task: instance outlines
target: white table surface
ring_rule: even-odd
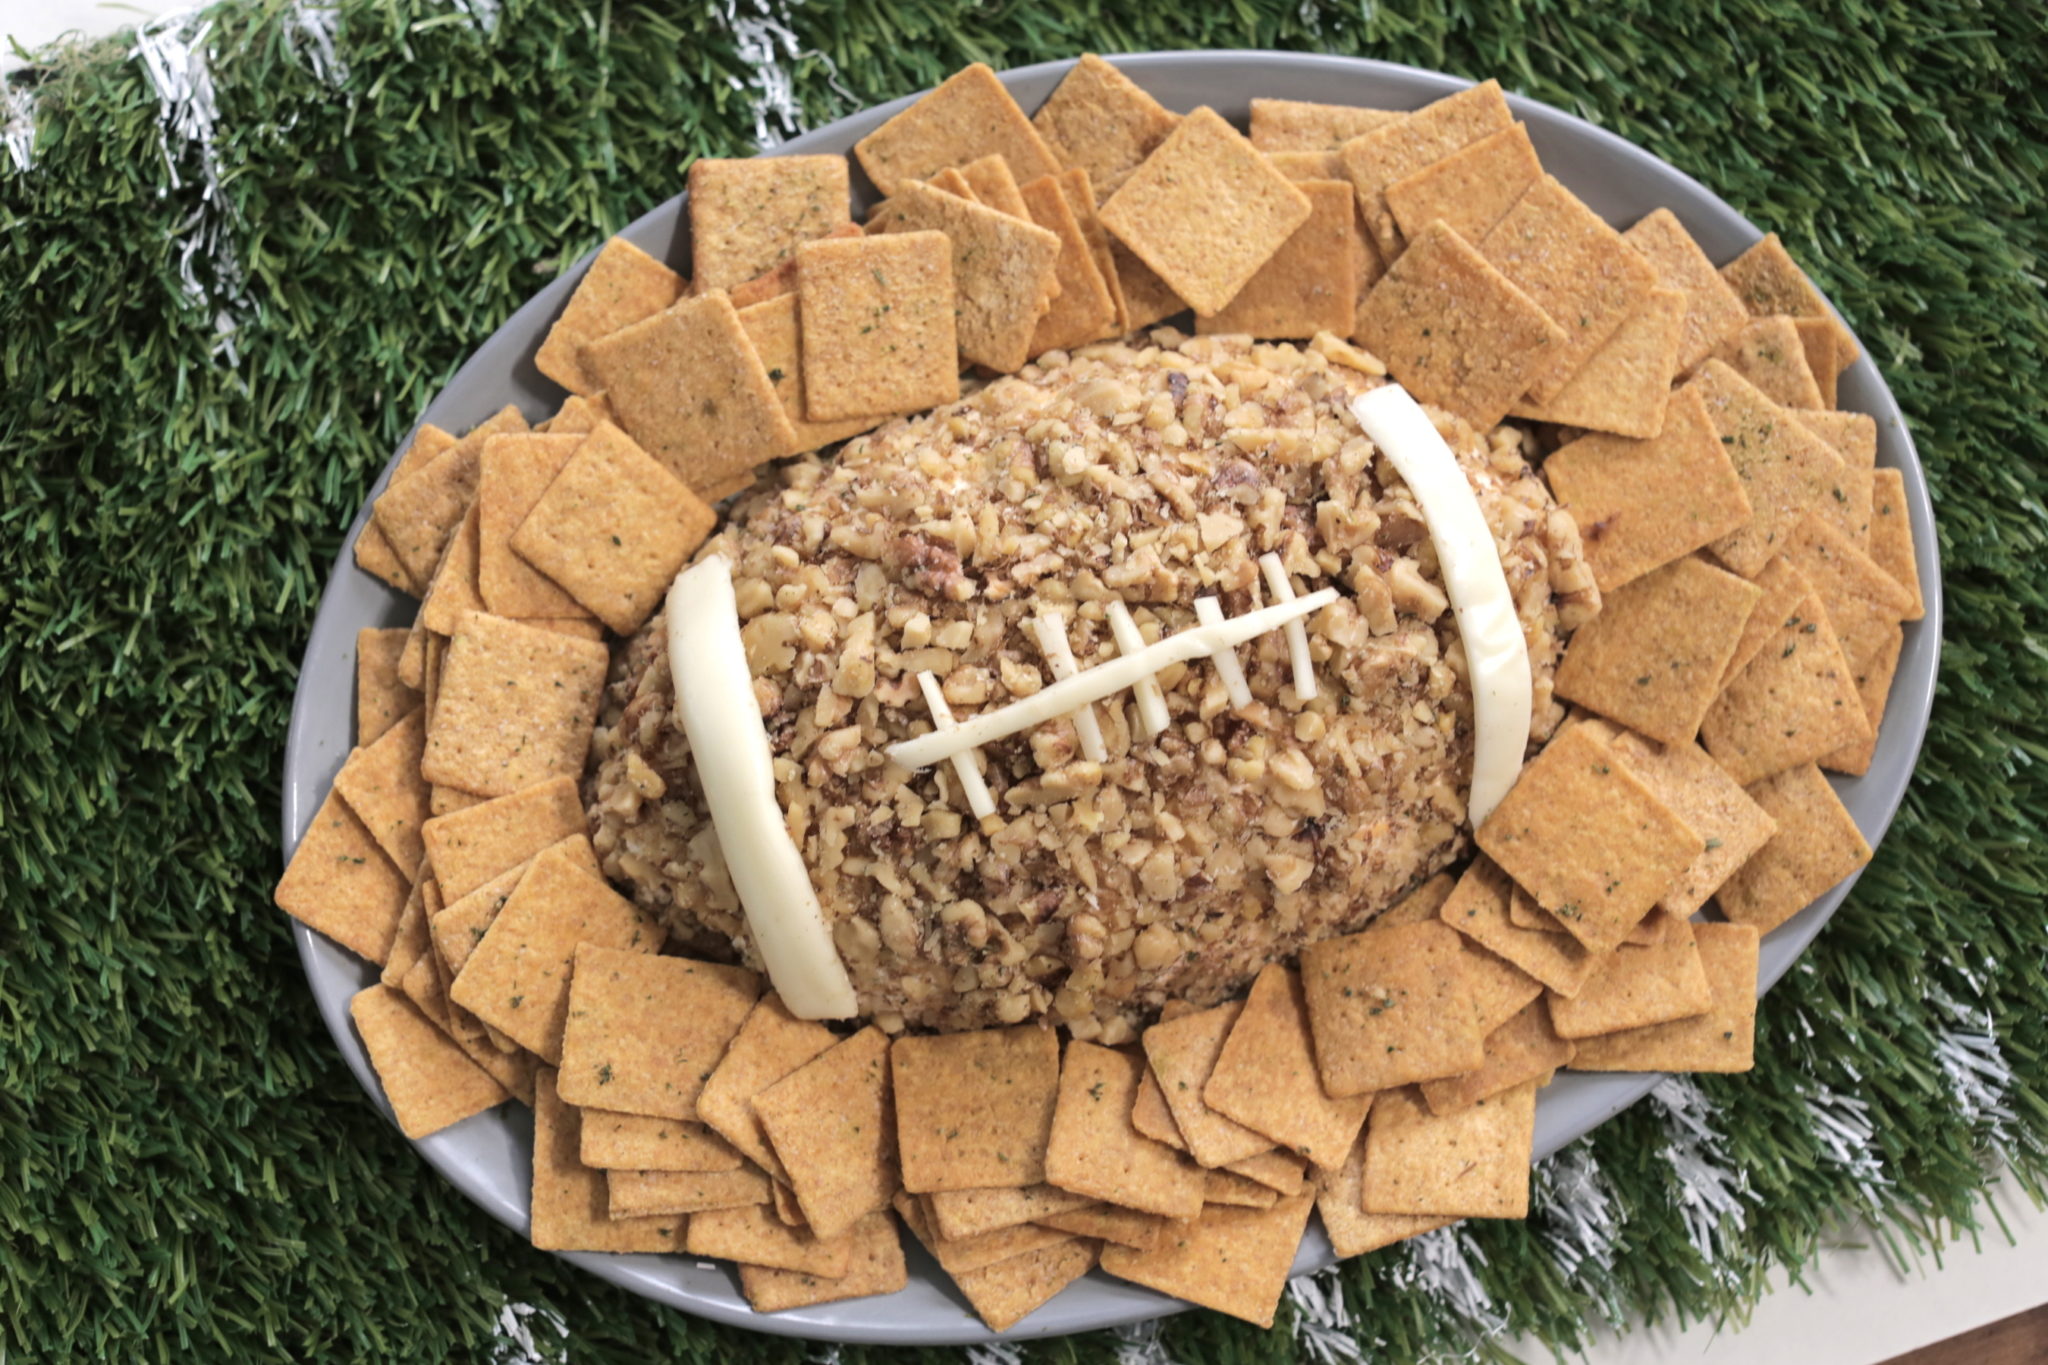
[[[1902,1275],[1870,1240],[1848,1234],[1807,1272],[1805,1289],[1788,1285],[1783,1274],[1772,1276],[1773,1289],[1745,1327],[1705,1322],[1680,1331],[1667,1326],[1604,1335],[1584,1358],[1588,1365],[1870,1365],[2048,1302],[2048,1216],[2005,1181],[1992,1196],[2015,1240],[2009,1245],[1992,1222],[1979,1247],[1962,1242]],[[0,35],[30,50],[68,32],[96,36],[180,7],[160,0],[96,3],[92,0],[0,0]],[[1548,1355],[1540,1346],[1522,1345],[1521,1352],[1534,1362]],[[0,71],[20,65],[9,51],[0,51]]]

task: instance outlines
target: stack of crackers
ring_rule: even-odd
[[[460,436],[422,427],[355,545],[360,567],[423,599],[412,627],[359,634],[357,742],[276,890],[278,905],[382,969],[351,1011],[403,1131],[417,1139],[516,1096],[535,1112],[531,1240],[553,1250],[674,1251],[731,1259],[761,1312],[891,1292],[906,1283],[898,1216],[993,1329],[1009,1328],[1091,1267],[1268,1325],[1312,1207],[1345,1257],[1461,1219],[1524,1216],[1536,1092],[1561,1069],[1739,1071],[1751,1066],[1759,941],[1871,855],[1822,771],[1865,773],[1919,585],[1899,474],[1875,468],[1876,424],[1833,403],[1856,344],[1773,235],[1718,270],[1667,210],[1618,233],[1545,172],[1493,81],[1409,113],[1257,99],[1247,138],[1207,108],[1175,116],[1093,55],[1029,118],[985,66],[964,70],[856,145],[857,163],[883,197],[857,226],[843,157],[697,162],[690,172],[691,280],[616,238],[595,257],[535,360],[568,396],[537,428],[511,407]],[[1576,519],[1605,609],[1576,633],[1554,679],[1574,713],[1478,831],[1471,866],[1423,885],[1369,927],[1264,969],[1241,1001],[1171,1008],[1133,1050],[1069,1041],[1042,1025],[898,1039],[796,1020],[751,971],[664,953],[664,930],[601,875],[578,791],[614,635],[638,631],[731,495],[769,461],[846,441],[890,418],[956,400],[963,371],[996,373],[1193,310],[1196,331],[1357,341],[1419,398],[1485,429],[1510,419],[1536,424],[1551,490]]]

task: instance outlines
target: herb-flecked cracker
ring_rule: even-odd
[[[1254,146],[1265,152],[1334,151],[1348,140],[1406,117],[1401,111],[1365,107],[1268,98],[1254,98],[1250,105],[1249,136]]]
[[[964,68],[855,144],[855,157],[882,194],[893,197],[905,182],[923,180],[943,169],[958,166],[990,153],[1001,153],[1020,183],[1060,171],[1060,162],[988,65],[976,62]]]
[[[756,304],[797,292],[798,264],[797,256],[793,254],[778,266],[753,279],[730,288],[729,295],[736,310],[743,310]],[[864,235],[862,224],[849,222],[816,240],[835,240],[858,239]],[[715,501],[733,491],[726,484],[702,491],[708,501]],[[725,492],[718,491],[719,487],[727,488]]]
[[[1832,410],[1837,404],[1839,367],[1837,363],[1838,334],[1830,320],[1803,318],[1794,320],[1794,327],[1802,347],[1807,367],[1813,377],[1820,400],[1819,407]]]
[[[1712,994],[1689,922],[1677,921],[1682,928],[1655,945],[1619,947],[1607,956],[1576,997],[1551,997],[1548,1002],[1553,1027],[1561,1038],[1577,1039],[1699,1016],[1713,1006]]]
[[[667,309],[686,293],[689,285],[677,273],[621,237],[614,236],[600,249],[535,355],[535,367],[573,394],[591,395],[604,387],[602,380],[585,364],[584,347]]]
[[[1753,579],[1764,594],[1752,612],[1724,675],[1723,686],[1746,667],[1813,589],[1780,552],[1775,555]]]
[[[1068,1043],[1062,1065],[1061,1083],[1046,1160],[1047,1179],[1057,1187],[1149,1213],[1184,1219],[1193,1217],[1202,1209],[1202,1171],[1172,1149],[1140,1134],[1130,1120],[1145,1062],[1131,1053],[1077,1040]]]
[[[444,895],[452,901],[466,895],[488,881],[565,838],[584,833],[586,824],[575,777],[564,776],[546,780],[456,813],[431,819],[422,829],[424,843]]]
[[[1340,1098],[1470,1071],[1483,1061],[1475,1008],[1461,966],[1462,947],[1458,935],[1445,924],[1424,922],[1379,928],[1311,944],[1300,954],[1300,971],[1324,1091]]]
[[[1823,515],[1813,514],[1796,526],[1785,542],[1784,553],[1791,566],[1809,583],[1821,601],[1853,667],[1861,674],[1891,631],[1903,620],[1913,605],[1912,594]]]
[[[899,187],[881,218],[883,235],[936,231],[943,233],[950,243],[955,300],[955,331],[960,354],[965,360],[1001,372],[1015,371],[1029,359],[1033,333],[1043,304],[1055,287],[1062,239],[1053,231],[915,181]]]
[[[878,414],[828,422],[810,422],[805,416],[807,405],[804,382],[803,345],[797,296],[791,292],[739,310],[739,316],[764,366],[796,434],[793,453],[805,453],[844,441],[879,424],[884,415]]]
[[[372,516],[414,583],[424,586],[431,582],[448,542],[458,530],[474,497],[482,446],[491,436],[528,429],[518,408],[508,405],[443,450],[417,471],[392,484],[372,503]]]
[[[424,853],[420,830],[431,814],[427,783],[420,777],[419,763],[426,741],[426,711],[423,704],[369,745],[354,749],[335,776],[334,785],[396,867],[417,868]]]
[[[1120,292],[1125,302],[1125,315],[1121,321],[1126,331],[1148,328],[1190,308],[1188,303],[1140,257],[1121,241],[1111,235],[1109,243]]]
[[[1517,404],[1512,415],[1594,431],[1639,438],[1656,437],[1664,427],[1683,320],[1684,295],[1676,290],[1654,286],[1609,338],[1547,402]]]
[[[1103,1248],[1102,1268],[1110,1274],[1270,1328],[1314,1200],[1306,1192],[1265,1209],[1210,1207],[1190,1224],[1171,1230],[1151,1252],[1116,1246]]]
[[[1523,768],[1519,779],[1475,834],[1479,846],[1589,950],[1603,953],[1620,943],[1703,850],[1703,840],[1633,775],[1606,743],[1584,726],[1568,728]]]
[[[1701,729],[1703,747],[1738,781],[1747,786],[1787,769],[1819,759],[1839,747],[1869,739],[1871,729],[1855,684],[1855,673],[1817,595],[1808,594],[1741,672],[1731,679],[1708,712]]]
[[[1122,335],[1132,330],[1134,324],[1119,272],[1116,245],[1102,225],[1096,210],[1096,199],[1086,170],[1075,168],[1063,172],[1055,179],[1079,229],[1110,299],[1115,315],[1113,335]]]
[[[533,1169],[529,1239],[538,1250],[623,1252],[674,1252],[682,1247],[684,1219],[670,1216],[614,1220],[609,1217],[606,1173],[585,1166],[580,1159],[580,1122],[578,1111],[558,1098],[553,1069],[542,1067],[535,1074]]]
[[[1744,526],[1709,543],[1715,557],[1744,577],[1756,576],[1803,517],[1832,495],[1845,467],[1840,455],[1723,362],[1710,358],[1687,387],[1697,388],[1741,480],[1753,515]]]
[[[1477,244],[1482,255],[1542,307],[1564,334],[1564,340],[1550,351],[1528,389],[1538,403],[1549,402],[1637,308],[1656,283],[1656,271],[1610,226],[1551,175],[1539,178]]]
[[[1673,212],[1660,207],[1623,233],[1623,238],[1653,265],[1662,286],[1682,291],[1687,301],[1677,359],[1678,371],[1690,371],[1746,324],[1749,315],[1742,301]]]
[[[425,908],[425,885],[432,880],[431,867],[423,862],[415,875],[411,890],[401,911],[379,978],[387,986],[398,987],[405,974],[418,959],[431,948]]]
[[[1497,1024],[1541,994],[1544,988],[1566,994],[1576,992],[1590,974],[1597,958],[1572,936],[1517,926],[1510,912],[1517,889],[1489,858],[1479,857],[1467,868],[1438,912],[1443,922],[1530,978],[1511,993],[1502,993],[1500,1003],[1480,1022]]]
[[[1297,974],[1278,964],[1268,964],[1255,979],[1235,1024],[1230,1029],[1201,1095],[1210,1108],[1322,1166],[1335,1167],[1352,1146],[1371,1103],[1369,1094],[1333,1100],[1325,1091],[1318,1072],[1304,992]]]
[[[1743,328],[1714,353],[1773,402],[1792,409],[1819,409],[1824,406],[1822,394],[1808,364],[1804,347],[1793,319],[1781,315],[1750,320]]]
[[[579,945],[589,944],[656,953],[665,932],[636,906],[582,867],[565,840],[536,856],[452,985],[451,999],[552,1064],[559,1063],[568,1007],[569,982]]]
[[[982,1320],[994,1331],[1001,1332],[1017,1324],[1095,1266],[1099,1244],[1085,1239],[1072,1238],[1056,1244],[952,1277]]]
[[[1116,334],[1118,309],[1058,176],[1045,176],[1022,187],[1020,195],[1031,221],[1055,234],[1061,241],[1055,269],[1059,292],[1048,310],[1037,321],[1027,349],[1034,356],[1049,350],[1071,348]]]
[[[1689,918],[1775,831],[1775,823],[1727,772],[1695,743],[1662,745],[1625,730],[1610,741],[1633,773],[1705,840],[1703,851],[1658,902],[1666,920]]]
[[[1054,1029],[1027,1024],[1010,1028],[898,1038],[891,1047],[891,1071],[903,1187],[912,1193],[1037,1185],[1044,1180],[1044,1150],[1049,1139],[1059,1075],[1059,1041]]]
[[[1362,1181],[1366,1134],[1362,1132],[1339,1169],[1323,1178],[1316,1191],[1316,1206],[1337,1257],[1345,1260],[1445,1226],[1452,1219],[1423,1216],[1366,1213],[1362,1204]]]
[[[586,434],[600,422],[615,420],[615,415],[601,392],[590,396],[572,394],[566,398],[554,415],[533,429],[538,433],[563,435]]]
[[[438,691],[432,670],[438,666],[434,654],[436,643],[444,644],[466,612],[487,610],[477,584],[481,542],[481,500],[473,498],[454,535],[450,538],[428,584],[415,623],[420,628],[422,689],[430,704]],[[402,654],[401,667],[410,663]]]
[[[757,1168],[743,1167],[729,1171],[608,1170],[607,1175],[608,1211],[613,1218],[655,1215],[687,1214],[762,1205],[770,1201],[770,1181]]]
[[[379,966],[385,961],[410,889],[406,877],[386,855],[337,790],[330,790],[315,814],[274,891],[273,902],[290,915]]]
[[[1189,1149],[1180,1132],[1157,1076],[1148,1067],[1144,1069],[1137,1094],[1133,1101],[1131,1117],[1133,1127],[1141,1134],[1183,1153]]]
[[[948,1274],[956,1277],[1007,1260],[1071,1240],[1074,1235],[1032,1223],[1023,1223],[969,1237],[949,1239],[939,1235],[928,1204],[920,1197],[899,1191],[892,1206]]]
[[[769,1143],[768,1137],[753,1109],[753,1098],[835,1045],[840,1039],[821,1024],[795,1018],[772,991],[757,1002],[697,1097],[697,1118],[784,1184],[788,1177]]]
[[[497,615],[518,619],[583,616],[585,610],[564,588],[514,552],[511,538],[586,437],[567,432],[553,435],[524,433],[497,437],[486,443],[481,459],[477,500],[478,538],[476,573],[481,605]]]
[[[1339,145],[1344,166],[1355,187],[1366,224],[1382,256],[1390,262],[1402,253],[1404,240],[1384,196],[1387,187],[1489,135],[1507,129],[1514,121],[1498,82],[1490,79],[1404,115],[1363,130]]]
[[[1001,153],[991,153],[958,167],[957,171],[976,201],[1014,217],[1024,218],[1030,215],[1019,186]]]
[[[846,1271],[838,1278],[746,1264],[738,1266],[742,1290],[754,1311],[766,1313],[897,1292],[907,1285],[907,1268],[896,1223],[887,1213],[875,1213],[864,1218],[848,1234],[852,1247]]]
[[[388,629],[364,628],[356,633],[356,744],[368,746],[423,701],[419,692],[405,684],[398,672],[398,660],[410,631],[403,628]]]
[[[1034,126],[1065,167],[1085,170],[1098,196],[1108,197],[1178,124],[1179,118],[1099,55],[1083,54],[1031,120]]]
[[[1203,106],[1191,113],[1100,207],[1103,224],[1201,315],[1221,310],[1311,215],[1310,200],[1212,109]]]
[[[1753,785],[1747,791],[1777,824],[1775,835],[1722,885],[1715,899],[1730,921],[1769,933],[1871,859],[1871,850],[1854,821],[1818,768],[1806,762]]]
[[[1301,1191],[1308,1183],[1309,1164],[1291,1152],[1276,1150],[1230,1164],[1225,1170],[1265,1185],[1283,1196],[1290,1196]]]
[[[700,158],[691,164],[688,177],[688,201],[693,247],[693,287],[699,292],[728,290],[775,268],[792,257],[798,244],[822,237],[850,221],[850,180],[847,159],[838,155],[796,155],[734,159]]]
[[[1560,1037],[1552,1024],[1551,1009],[1542,999],[1531,1002],[1487,1035],[1484,1046],[1486,1059],[1481,1067],[1462,1076],[1421,1083],[1420,1089],[1432,1113],[1444,1116],[1541,1078],[1569,1062],[1576,1051],[1573,1041]]]
[[[1720,689],[1723,673],[1762,590],[1747,581],[1689,555],[1606,593],[1600,613],[1576,632],[1555,674],[1555,694],[1665,743],[1690,743]]]
[[[586,1107],[582,1111],[580,1157],[586,1165],[607,1170],[724,1172],[740,1170],[744,1163],[738,1152],[701,1124]]]
[[[478,612],[466,613],[450,642],[421,768],[427,780],[484,796],[506,795],[558,775],[578,776],[582,771],[611,653],[603,645]]]
[[[942,1237],[955,1240],[972,1237],[1029,1222],[1037,1222],[1095,1204],[1090,1197],[1061,1190],[1046,1182],[1019,1188],[997,1187],[943,1191],[926,1196],[934,1224]]]
[[[1894,624],[1877,644],[1866,661],[1854,666],[1857,690],[1863,705],[1870,732],[1868,739],[1845,745],[1822,756],[1818,763],[1828,770],[1856,776],[1866,775],[1874,759],[1877,739],[1903,649],[1903,628]]]
[[[1373,925],[1387,925],[1418,922],[1437,918],[1442,905],[1451,895],[1457,879],[1447,873],[1437,873],[1416,887],[1400,900],[1383,912],[1373,921]]]
[[[604,423],[585,438],[509,538],[512,550],[564,588],[575,602],[624,636],[638,629],[658,608],[677,571],[715,525],[716,513],[684,482],[613,424]]]
[[[1721,273],[1753,316],[1785,315],[1829,320],[1837,329],[1837,363],[1845,367],[1861,356],[1854,338],[1786,250],[1776,233],[1770,233],[1723,268]]]
[[[1661,431],[1646,440],[1599,434],[1583,436],[1557,450],[1545,461],[1542,472],[1558,501],[1570,507],[1580,531],[1584,554],[1604,595],[1745,525],[1751,513],[1741,480],[1709,417],[1701,393],[1689,385],[1672,394]]]
[[[397,589],[418,596],[425,585],[416,581],[399,558],[389,539],[377,525],[373,516],[364,526],[354,545],[353,554],[358,566]],[[452,434],[434,425],[422,423],[394,467],[389,482],[395,484],[423,468],[457,440]]]
[[[1278,1193],[1269,1186],[1225,1169],[1205,1170],[1204,1196],[1205,1206],[1220,1205],[1255,1208],[1269,1208],[1278,1201]]]
[[[1169,1230],[1178,1226],[1181,1221],[1104,1202],[1092,1202],[1083,1208],[1046,1216],[1039,1220],[1048,1226],[1080,1236],[1093,1238],[1140,1250],[1148,1250],[1158,1245]]]
[[[1357,274],[1360,251],[1354,243],[1358,230],[1353,191],[1347,183],[1335,181],[1296,181],[1311,203],[1311,214],[1222,310],[1196,319],[1197,334],[1246,333],[1259,338],[1307,338],[1324,331],[1346,336],[1354,325],[1358,295]]]
[[[587,367],[600,380],[621,426],[642,448],[693,489],[711,489],[791,450],[797,437],[728,296],[719,291],[686,299],[670,308],[591,344],[584,351]]]
[[[684,1248],[692,1255],[707,1256],[827,1278],[843,1277],[851,1263],[856,1243],[851,1224],[843,1236],[822,1240],[806,1229],[791,1228],[777,1219],[766,1202],[704,1212],[690,1218]]]
[[[1696,943],[1712,993],[1712,1006],[1704,1013],[1687,1019],[1579,1040],[1570,1067],[1581,1071],[1704,1072],[1737,1073],[1752,1070],[1759,961],[1759,935],[1754,927],[1736,924],[1703,923],[1695,926]]]
[[[1433,220],[1441,219],[1469,241],[1479,241],[1514,205],[1543,172],[1524,124],[1517,123],[1477,140],[1385,187],[1385,200],[1402,234],[1411,239]]]
[[[944,232],[909,232],[808,243],[797,252],[806,420],[822,422],[907,412],[954,401],[959,395],[953,249]]]
[[[1142,1042],[1152,1072],[1159,1084],[1189,1153],[1203,1167],[1217,1167],[1272,1149],[1275,1140],[1233,1121],[1211,1108],[1202,1096],[1226,1038],[1242,1012],[1242,1002],[1227,1001],[1209,1009],[1191,1012],[1154,1024],[1143,1033]]]
[[[887,1207],[900,1185],[890,1088],[889,1040],[872,1025],[815,1058],[754,1097],[753,1106],[814,1235],[826,1239],[837,1238],[867,1214]]]
[[[1379,1097],[1366,1133],[1361,1199],[1367,1212],[1430,1216],[1521,1218],[1527,1215],[1536,1085],[1531,1082],[1444,1115],[1432,1113],[1416,1090],[1404,1087]]]
[[[1356,336],[1418,400],[1448,409],[1484,431],[1496,426],[1564,341],[1564,332],[1539,305],[1446,224],[1429,224],[1376,283],[1356,315]]]
[[[399,992],[379,982],[353,996],[349,1012],[405,1136],[416,1140],[497,1105],[508,1097],[507,1092]]]
[[[557,1082],[563,1098],[578,1105],[679,1120],[696,1120],[696,1097],[762,991],[761,978],[747,970],[680,957],[606,948],[587,943],[577,946]]]

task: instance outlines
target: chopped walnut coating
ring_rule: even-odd
[[[894,422],[845,446],[836,461],[800,460],[744,503],[704,552],[729,555],[781,800],[865,1012],[886,1028],[966,1029],[1049,1014],[1083,1039],[1123,1042],[1173,998],[1212,1003],[1306,943],[1350,931],[1461,853],[1472,749],[1470,686],[1432,543],[1414,498],[1348,414],[1348,399],[1384,381],[1345,343],[1296,346],[1161,333],[1057,353],[942,410]],[[887,762],[883,746],[931,728],[915,675],[930,670],[958,718],[1039,691],[1053,676],[1030,624],[1040,608],[1059,609],[1080,668],[1116,657],[1104,604],[1121,598],[1149,641],[1194,624],[1193,599],[1214,593],[1231,616],[1268,603],[1256,557],[1276,552],[1302,592],[1335,585],[1341,597],[1306,623],[1321,695],[1301,704],[1280,632],[1238,650],[1254,703],[1236,711],[1206,659],[1159,673],[1172,724],[1145,741],[1128,693],[1096,707],[1108,760],[1091,762],[1066,718],[980,751],[998,816],[974,822],[947,763],[913,774]],[[661,617],[618,653],[587,788],[604,868],[688,941],[721,943],[758,966],[672,705]],[[1492,525],[1532,653],[1539,741],[1563,715],[1550,691],[1561,619],[1598,609],[1573,522],[1551,502],[1514,428],[1486,436],[1437,415]]]

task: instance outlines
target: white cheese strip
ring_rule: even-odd
[[[1163,692],[1156,680],[1148,675],[1138,680],[1132,687],[1141,726],[1146,736],[1151,737],[1163,732],[1170,722]],[[1107,606],[1107,616],[1119,651],[1126,656],[1138,654],[1146,648],[1141,632],[1127,607],[1119,600],[1112,600]]]
[[[1305,618],[1338,598],[1335,588],[1324,588],[1287,603],[1276,603],[1211,626],[1198,625],[1047,686],[1038,693],[962,721],[949,731],[936,731],[891,745],[885,752],[891,761],[913,772],[949,758],[955,753],[995,742],[1126,690],[1174,663],[1191,661],[1247,642],[1284,625],[1287,621]]]
[[[793,1014],[806,1019],[848,1018],[857,1013],[856,995],[835,946],[800,851],[791,838],[775,792],[771,748],[761,718],[744,649],[728,560],[714,555],[678,574],[667,597],[668,648],[677,706],[722,851],[752,937],[773,984]]]
[[[1066,632],[1066,623],[1062,614],[1054,610],[1043,610],[1033,623],[1041,647],[1056,682],[1073,676],[1079,671]],[[1101,763],[1108,761],[1108,752],[1092,703],[1078,708],[1070,714],[1084,758],[1092,762]]]
[[[1474,699],[1475,753],[1469,812],[1472,828],[1479,828],[1518,777],[1528,744],[1532,706],[1531,669],[1526,642],[1491,533],[1472,488],[1455,457],[1421,406],[1398,384],[1389,383],[1352,400],[1351,410],[1366,434],[1393,463],[1418,500],[1433,541],[1464,646]]]
[[[1302,702],[1313,700],[1317,695],[1317,685],[1304,622],[1294,621],[1283,628],[1289,649],[1297,699]],[[1268,553],[1260,556],[1259,563],[1275,601],[1286,602],[1293,600],[1296,595],[1287,572],[1277,554]]]
[[[979,820],[995,813],[995,804],[980,771],[978,753],[966,751],[953,755],[951,762],[972,814]],[[928,670],[918,673],[918,682],[938,730],[942,732],[954,729],[957,723],[933,673]]]
[[[1213,652],[1209,657],[1224,685],[1232,707],[1238,709],[1250,706],[1254,699],[1233,647],[1227,647]],[[1213,596],[1196,599],[1195,607],[1198,620],[1202,626],[1215,626],[1224,623],[1225,619],[1219,602]],[[1291,628],[1300,623],[1289,623]]]

